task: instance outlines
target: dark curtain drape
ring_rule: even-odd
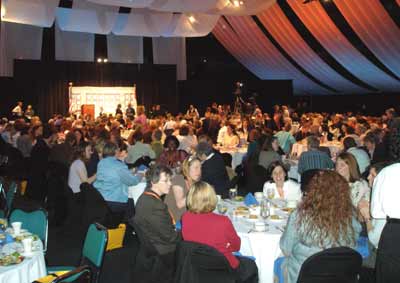
[[[43,61],[27,60],[15,60],[14,76],[16,84],[16,91],[24,102],[24,104],[32,104],[37,113],[46,120],[56,113],[66,114],[69,106],[68,98],[68,89],[70,81],[75,86],[131,86],[136,84],[137,99],[139,104],[144,104],[147,108],[153,104],[162,104],[165,109],[173,112],[177,111],[176,79],[176,67],[172,65],[151,65],[129,64],[120,64],[110,63],[104,64],[84,62]]]

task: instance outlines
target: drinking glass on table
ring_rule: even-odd
[[[237,189],[233,189],[235,188],[229,190],[229,196],[230,200],[235,200],[235,199],[237,196]]]
[[[269,200],[268,202],[265,198],[264,200],[262,200],[260,208],[260,215],[264,220],[265,221],[270,215],[270,205]]]
[[[275,189],[273,188],[268,188],[267,191],[267,195],[268,199],[273,199],[275,195]]]

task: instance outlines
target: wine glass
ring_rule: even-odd
[[[221,214],[225,214],[228,210],[227,206],[226,206],[222,204],[218,204],[217,207],[218,212]]]
[[[261,203],[260,211],[260,215],[264,220],[265,221],[270,215],[270,204],[267,200],[263,200]]]
[[[273,199],[275,195],[275,189],[273,188],[269,188],[267,191],[267,195],[268,199]]]
[[[235,199],[237,196],[237,189],[230,189],[229,192],[229,197],[231,200],[235,200]]]

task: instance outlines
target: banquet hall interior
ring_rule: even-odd
[[[400,275],[400,249],[396,243],[400,233],[400,194],[396,190],[400,174],[400,0],[0,0],[0,283],[61,282],[171,283],[190,282],[284,283],[333,282],[397,283]]]

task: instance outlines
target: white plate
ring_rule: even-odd
[[[250,218],[248,217],[250,216],[246,215],[242,217],[247,221],[252,222],[256,222],[260,221],[260,217],[257,216],[257,218]]]
[[[279,215],[279,219],[272,219],[271,216],[268,220],[271,222],[281,222],[285,220],[285,219],[280,216]]]

